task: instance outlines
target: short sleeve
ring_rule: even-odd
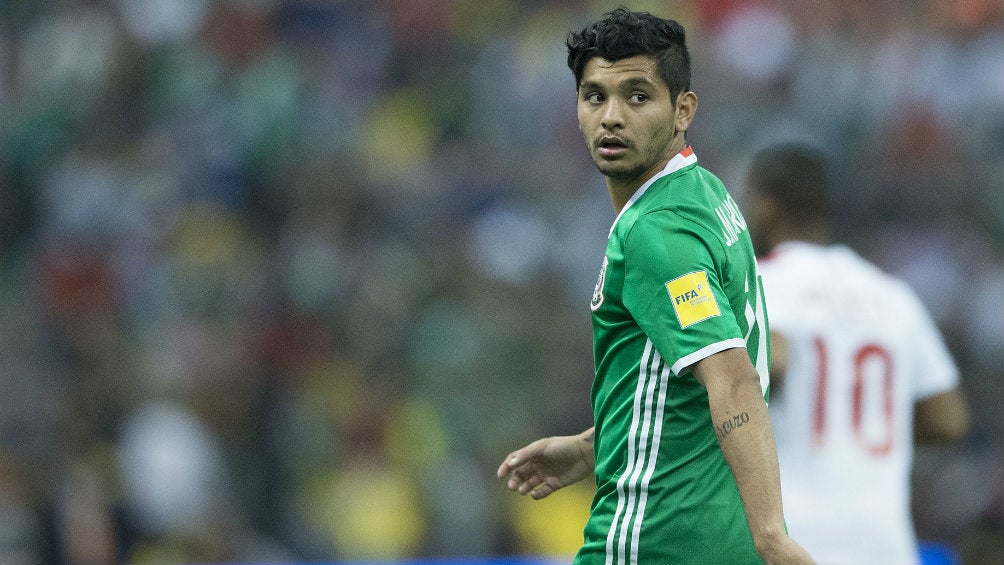
[[[663,210],[644,215],[638,219],[624,242],[625,267],[624,304],[663,357],[679,372],[681,359],[687,361],[684,367],[722,350],[746,345],[722,284],[720,268],[709,245],[716,245],[695,225],[690,225],[671,212]]]
[[[957,386],[959,381],[959,372],[939,330],[919,299],[913,292],[909,291],[908,296],[914,313],[913,336],[914,352],[918,358],[915,367],[915,398],[918,400],[951,390]]]

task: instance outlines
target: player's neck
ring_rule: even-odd
[[[686,139],[680,134],[667,149],[663,157],[641,174],[636,177],[623,179],[606,176],[605,179],[609,195],[616,214],[620,214],[623,209],[634,195],[646,182],[665,169],[669,162],[686,147]]]
[[[812,225],[803,232],[801,239],[810,243],[821,245],[827,245],[832,243],[831,233],[828,225],[824,224]]]
[[[624,184],[615,182],[607,176],[607,189],[616,215],[620,214],[630,199],[643,183],[638,183]]]
[[[801,226],[789,226],[789,229],[778,229],[774,232],[771,244],[771,247],[789,241],[800,241],[817,245],[827,245],[832,243],[830,231],[828,225],[821,225]]]

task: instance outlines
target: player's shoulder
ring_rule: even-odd
[[[678,222],[684,225],[693,222],[703,225],[707,223],[708,218],[714,217],[716,209],[726,202],[735,207],[730,214],[740,216],[738,208],[722,182],[714,175],[696,164],[692,164],[660,179],[650,187],[647,195],[636,203],[637,212],[636,221],[644,219],[657,222]]]
[[[723,218],[732,222],[730,229],[740,231],[734,224],[739,222],[743,231],[746,227],[745,222],[734,201],[718,178],[694,162],[656,180],[620,214],[612,231],[627,245],[666,243],[679,236],[684,242],[704,242],[717,241]]]
[[[785,280],[791,284],[801,287],[809,286],[853,288],[860,292],[877,292],[895,288],[898,294],[901,284],[898,280],[848,247],[841,244],[826,245],[794,240],[784,242],[776,246],[768,254],[758,258],[759,268],[765,279],[773,284],[783,284]]]
[[[912,300],[917,297],[913,289],[906,281],[860,255],[849,247],[838,244],[831,247],[833,256],[840,261],[849,274],[860,278],[867,283],[881,288],[885,292],[901,296]]]
[[[806,242],[793,240],[784,242],[775,246],[769,253],[758,258],[758,263],[762,272],[780,275],[785,273],[804,274],[820,273],[833,267],[833,255],[829,247]]]
[[[778,244],[766,255],[759,258],[759,262],[763,269],[781,271],[801,271],[807,273],[838,272],[846,276],[855,275],[884,282],[893,278],[878,267],[849,248],[840,244],[823,245],[804,241],[792,240]]]
[[[857,295],[862,298],[876,297],[884,304],[887,311],[902,311],[922,308],[918,295],[906,281],[859,254],[851,248],[842,244],[820,245],[802,242],[785,242],[760,261],[762,275],[768,280],[787,280],[796,285],[803,286],[814,280],[821,287],[839,287],[841,294]]]

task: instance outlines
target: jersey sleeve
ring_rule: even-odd
[[[746,345],[723,287],[720,268],[710,247],[717,244],[695,226],[691,226],[671,212],[663,210],[646,214],[638,219],[624,242],[625,265],[624,304],[664,359],[671,365],[673,373],[679,375],[696,362],[720,351]]]
[[[912,340],[917,362],[915,366],[915,381],[914,393],[917,401],[955,388],[959,381],[958,369],[937,326],[915,293],[910,290],[907,295],[911,308],[914,312],[913,336]]]

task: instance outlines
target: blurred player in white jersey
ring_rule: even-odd
[[[845,246],[830,242],[827,169],[820,153],[806,146],[787,144],[764,149],[754,159],[747,180],[754,243],[759,253],[773,343],[770,410],[779,454],[785,515],[791,536],[799,540],[821,565],[914,565],[919,561],[910,511],[910,474],[914,440],[935,443],[956,440],[968,433],[969,411],[958,386],[959,373],[938,331],[916,294],[903,282],[887,275]]]

